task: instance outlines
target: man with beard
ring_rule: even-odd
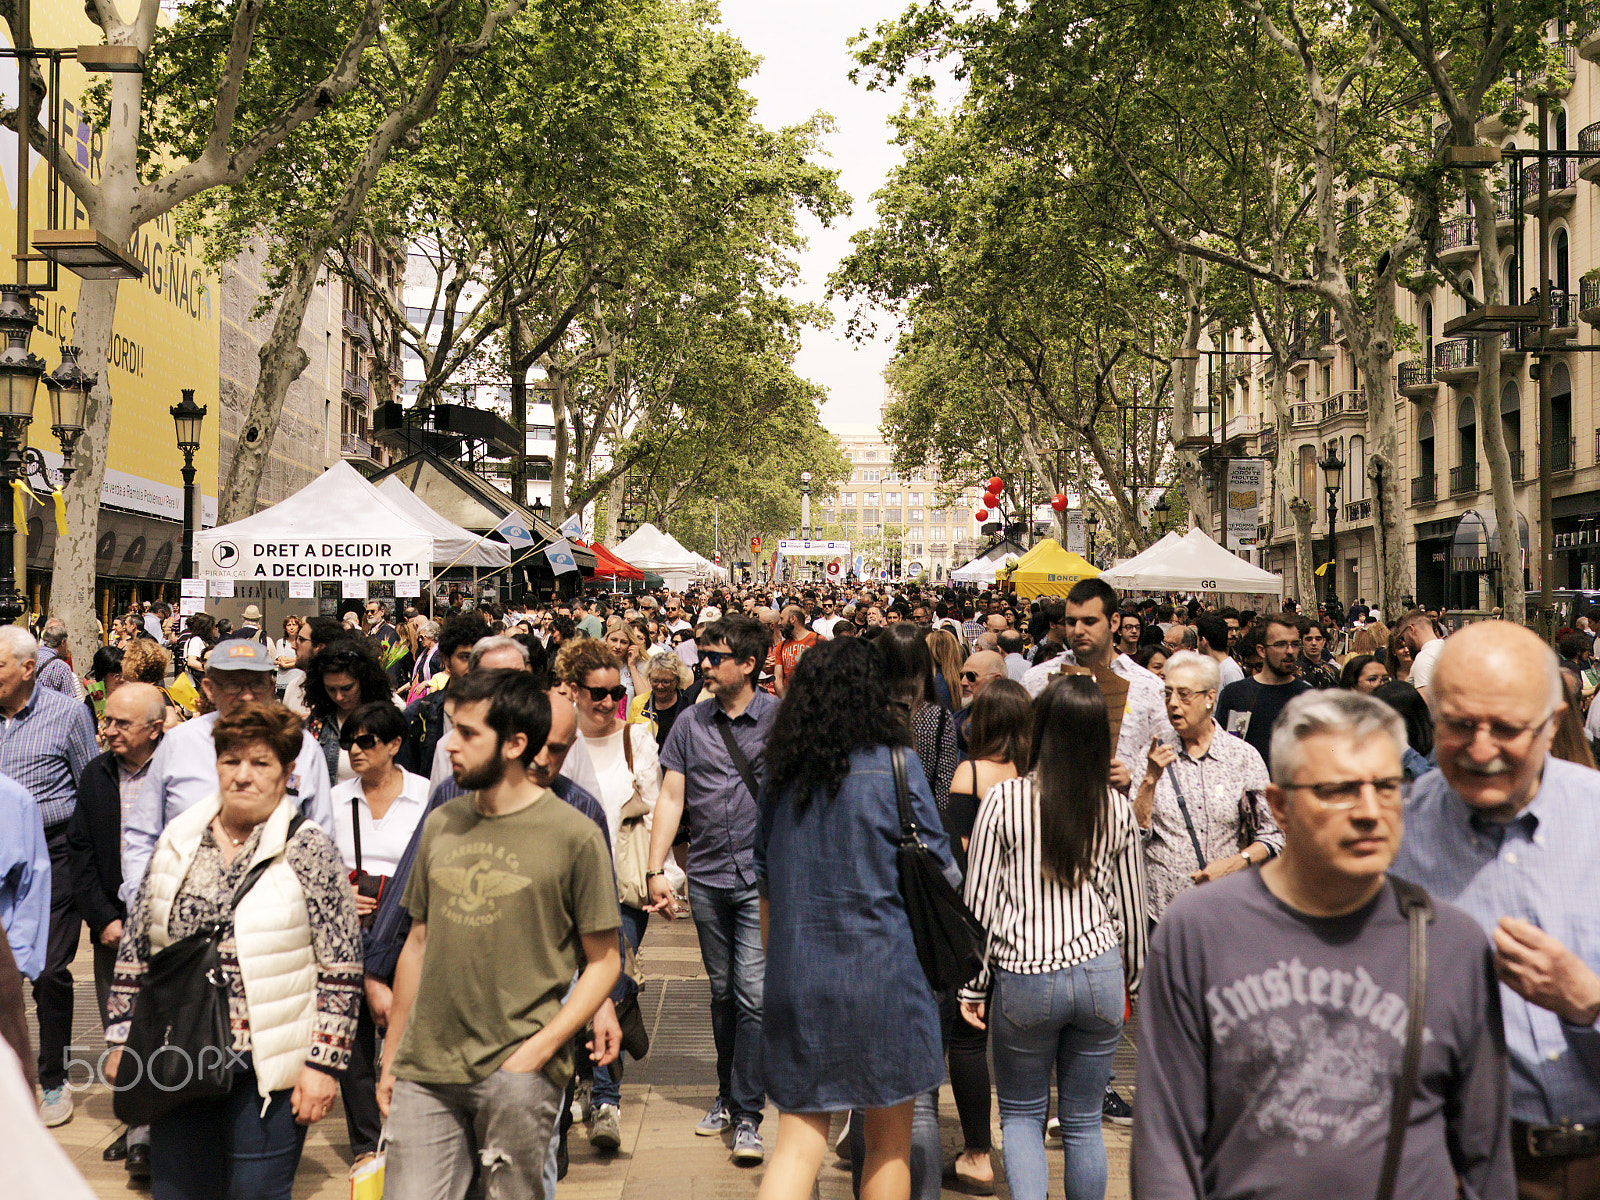
[[[698,644],[703,680],[715,702],[696,704],[676,720],[660,754],[663,776],[654,816],[647,877],[651,894],[650,910],[676,916],[676,902],[663,870],[682,816],[687,812],[691,828],[688,856],[689,898],[711,991],[712,1026],[717,1058],[718,1097],[696,1127],[696,1134],[715,1137],[731,1127],[734,1131],[733,1160],[742,1165],[762,1162],[765,1151],[759,1131],[764,1103],[759,1064],[764,975],[755,857],[760,779],[764,768],[764,749],[779,702],[753,685],[771,641],[763,624],[748,617],[731,616],[707,626]]]
[[[572,1066],[569,1042],[605,1001],[621,970],[615,885],[603,832],[535,779],[533,769],[548,740],[551,705],[538,681],[524,671],[486,670],[453,682],[448,703],[452,727],[446,739],[457,783],[470,791],[428,817],[403,902],[414,920],[397,967],[378,1099],[390,1123],[386,1194],[404,1199],[464,1193],[480,1160],[486,1194],[542,1196],[550,1141]]]
[[[776,659],[776,687],[779,697],[785,694],[787,684],[805,650],[816,644],[818,639],[817,634],[806,629],[804,610],[797,605],[788,605],[781,611],[779,621],[782,638],[777,648]]]

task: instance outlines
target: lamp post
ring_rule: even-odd
[[[1344,462],[1340,459],[1336,446],[1331,442],[1326,449],[1325,456],[1318,464],[1325,477],[1325,489],[1327,505],[1328,551],[1328,564],[1327,599],[1330,603],[1336,601],[1337,568],[1336,563],[1336,540],[1335,529],[1338,499]]]
[[[194,456],[200,446],[201,427],[208,407],[197,405],[194,400],[194,389],[181,389],[181,402],[171,407],[169,412],[174,421],[177,447],[183,456],[184,506],[180,578],[191,578],[194,572],[193,546],[194,538]]]
[[[811,530],[810,501],[812,474],[806,471],[800,473],[801,507],[801,525],[803,538],[810,541],[812,535]]]
[[[1097,510],[1090,509],[1085,516],[1085,524],[1087,536],[1086,540],[1088,553],[1088,559],[1092,565],[1095,561],[1096,535],[1100,520]]]
[[[1163,535],[1167,532],[1170,507],[1164,493],[1152,509],[1158,521],[1158,528]]]
[[[6,346],[0,353],[0,562],[0,622],[11,624],[23,613],[23,602],[17,588],[15,560],[14,485],[23,473],[22,439],[31,420],[38,387],[45,363],[28,349],[28,342],[38,316],[23,291],[13,287],[0,289],[0,333],[6,338]]]

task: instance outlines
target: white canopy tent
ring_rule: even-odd
[[[377,485],[376,490],[386,503],[408,521],[430,531],[434,538],[435,565],[455,564],[468,567],[499,568],[507,566],[511,559],[510,548],[505,542],[481,539],[478,535],[455,524],[436,512],[417,496],[397,476],[390,476]]]
[[[645,523],[626,539],[612,548],[614,554],[642,570],[660,575],[668,588],[678,591],[685,590],[692,578],[702,573],[701,560],[671,537],[650,523]]]
[[[695,552],[690,552],[700,565],[700,571],[702,575],[709,576],[713,578],[722,579],[728,578],[728,573],[726,569],[719,566]]]
[[[948,577],[951,582],[984,585],[994,584],[998,572],[1003,566],[1006,558],[1013,555],[1020,557],[1022,551],[1010,541],[1002,541],[966,564],[951,571]]]
[[[1193,529],[1182,536],[1170,532],[1150,548],[1101,574],[1100,578],[1118,590],[1246,593],[1266,593],[1282,597],[1283,577],[1254,566],[1223,548],[1201,530]]]

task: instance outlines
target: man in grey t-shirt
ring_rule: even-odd
[[[1407,1029],[1408,929],[1386,875],[1402,838],[1404,725],[1387,705],[1355,692],[1321,691],[1298,695],[1287,705],[1273,734],[1269,802],[1286,841],[1279,857],[1179,897],[1168,909],[1151,942],[1140,1003],[1141,1044],[1155,1052],[1140,1055],[1133,1149],[1133,1193],[1137,1200],[1252,1196],[1268,1200],[1371,1195],[1380,1172]],[[1428,987],[1421,1068],[1394,1194],[1412,1200],[1511,1198],[1516,1192],[1510,1151],[1507,1059],[1489,945],[1468,915],[1436,900],[1428,932]]]

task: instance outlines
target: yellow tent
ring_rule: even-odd
[[[1101,572],[1079,554],[1066,551],[1053,539],[1044,539],[1020,559],[1008,577],[1021,597],[1029,599],[1041,595],[1065,596],[1074,584],[1083,579],[1097,576]]]

